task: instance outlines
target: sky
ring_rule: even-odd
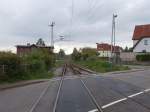
[[[44,40],[47,45],[50,45],[50,33],[51,29],[48,25],[53,21],[55,21],[54,32],[54,40],[58,40],[60,35],[64,35],[64,41],[55,41],[55,51],[59,51],[60,48],[64,49],[66,53],[71,53],[74,47],[78,48],[83,47],[96,47],[96,43],[110,43],[111,37],[112,17],[113,13],[119,15],[116,19],[116,44],[123,47],[127,46],[132,48],[132,37],[135,25],[150,24],[150,6],[149,8],[150,1],[148,0],[88,0],[0,0],[0,50],[6,50],[6,51],[10,50],[16,52],[15,45],[24,45],[28,43],[35,43],[40,37]]]

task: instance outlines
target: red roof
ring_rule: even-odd
[[[148,25],[141,25],[135,26],[135,28],[132,40],[139,40],[143,38],[144,37],[150,37],[150,24],[146,24]]]
[[[110,45],[106,43],[100,43],[102,44],[97,44],[97,50],[99,50],[110,51],[111,49],[111,45]]]
[[[97,42],[97,50],[100,51],[111,51],[111,45],[106,43],[104,43],[98,44]],[[113,50],[115,49],[116,52],[120,52],[118,51],[122,50],[122,48],[118,46],[114,46],[116,47],[113,46]]]

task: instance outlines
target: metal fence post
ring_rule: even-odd
[[[2,65],[2,72],[4,75],[5,71],[5,65]]]

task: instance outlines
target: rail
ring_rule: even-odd
[[[94,96],[90,90],[86,85],[84,81],[79,74],[79,78],[83,86],[89,95],[93,102],[97,108],[97,109],[99,112],[103,112],[102,108],[100,107],[96,100]],[[83,73],[79,70],[87,71],[85,72],[94,73],[90,71],[86,69],[85,69],[73,64],[70,64],[70,68],[72,69],[74,73],[81,74]],[[80,70],[75,69],[75,68],[79,68]]]

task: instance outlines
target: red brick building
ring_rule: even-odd
[[[53,51],[54,48],[50,46],[41,46],[33,44],[32,45],[28,44],[26,45],[18,45],[16,46],[17,50],[17,55],[22,56],[27,54],[31,52],[36,49],[46,49],[50,51],[50,52],[54,52]]]

